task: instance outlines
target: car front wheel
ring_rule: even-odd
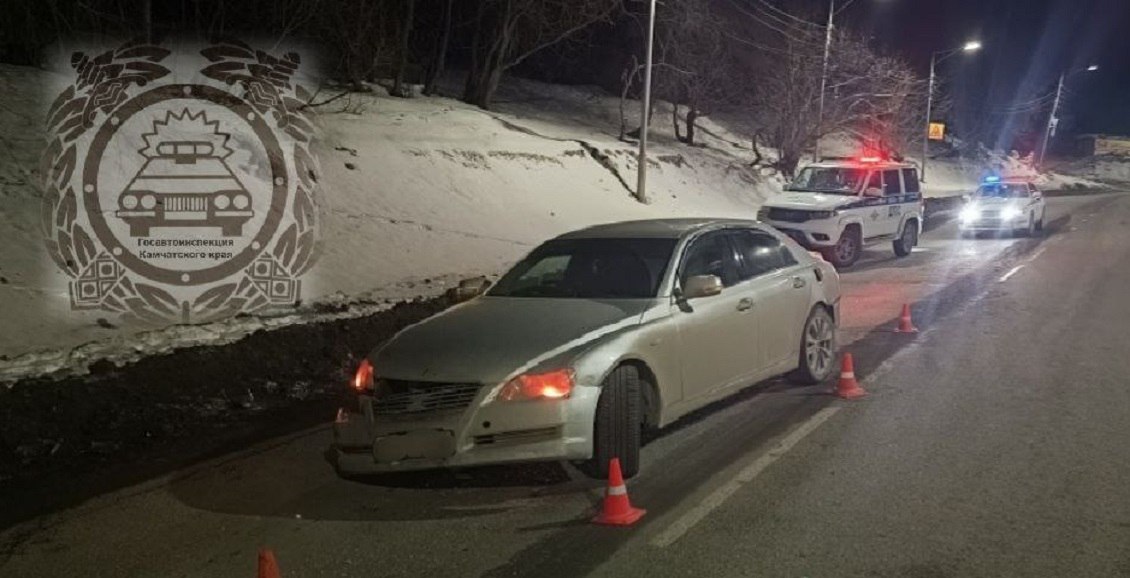
[[[822,250],[822,253],[827,261],[837,268],[844,268],[849,267],[857,261],[860,255],[862,243],[861,235],[859,229],[852,227],[843,231],[840,238],[835,246]]]
[[[593,477],[602,479],[607,477],[611,458],[619,458],[622,474],[627,478],[639,472],[642,418],[640,378],[636,367],[625,365],[617,368],[605,378],[597,405],[593,435],[593,457],[583,467],[585,473]]]
[[[812,309],[805,323],[800,345],[799,360],[799,367],[790,377],[793,382],[810,385],[821,383],[831,375],[835,367],[835,355],[836,351],[835,334],[836,329],[835,321],[824,306],[818,305]]]

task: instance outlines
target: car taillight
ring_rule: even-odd
[[[373,367],[368,359],[363,359],[357,369],[351,384],[355,390],[359,392],[372,391],[374,384],[374,372]]]
[[[574,383],[572,370],[564,369],[545,373],[535,374],[523,374],[511,380],[504,386],[499,395],[499,399],[506,401],[567,398],[571,393]]]

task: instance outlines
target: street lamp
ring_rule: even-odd
[[[970,53],[980,50],[983,45],[978,41],[969,41],[962,46],[954,49],[933,52],[931,58],[926,115],[926,124],[923,142],[923,153],[921,161],[921,169],[920,180],[925,181],[929,146],[929,133],[932,111],[932,100],[936,77],[936,66],[951,56],[959,52]]]
[[[637,189],[636,194],[637,200],[643,203],[647,203],[646,188],[646,155],[649,121],[653,56],[653,46],[656,11],[656,0],[650,0],[649,17],[647,40],[643,104],[642,102],[640,137],[637,164]]]
[[[1050,113],[1045,133],[1037,166],[1043,169],[1044,160],[1049,141],[1053,134],[1054,129],[1058,122],[1057,114],[1061,103],[1061,99],[1066,77],[1082,72],[1094,72],[1099,69],[1098,65],[1093,64],[1083,69],[1061,73],[1057,87],[1056,95],[1051,113]]]

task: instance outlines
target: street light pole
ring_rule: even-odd
[[[925,132],[923,140],[923,152],[921,163],[920,180],[925,182],[928,160],[930,126],[932,111],[932,101],[936,80],[936,66],[949,57],[958,52],[974,52],[981,49],[982,45],[979,41],[969,41],[962,46],[951,50],[936,51],[931,54],[931,60],[925,125]]]
[[[651,0],[650,4],[647,40],[643,104],[642,102],[640,136],[638,158],[638,172],[636,198],[642,203],[647,203],[646,186],[646,154],[649,124],[651,92],[654,32],[656,13],[656,0]]]
[[[1049,141],[1054,127],[1057,122],[1057,115],[1060,104],[1066,76],[1066,71],[1060,75],[1057,87],[1056,95],[1048,121],[1038,161],[1038,166],[1042,169],[1044,164],[1044,160]]]
[[[830,0],[830,5],[829,10],[823,59],[823,68],[821,80],[817,133],[814,155],[816,161],[820,161],[821,153],[820,147],[823,128],[823,122],[825,103],[825,95],[831,44],[832,43],[835,11],[835,0]]]
[[[926,125],[926,132],[923,139],[923,153],[921,163],[920,180],[926,182],[926,175],[928,159],[929,139],[930,125],[932,113],[932,99],[936,77],[936,58],[937,54],[936,52],[931,55],[931,61],[928,88],[928,96],[925,121]]]

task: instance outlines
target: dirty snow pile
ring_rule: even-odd
[[[94,360],[126,361],[181,346],[230,342],[258,329],[380,311],[405,298],[436,295],[468,275],[497,273],[541,241],[565,231],[597,223],[630,219],[688,216],[752,217],[763,200],[781,189],[780,179],[760,175],[749,167],[748,140],[708,120],[700,121],[702,146],[689,147],[674,140],[669,122],[655,124],[649,166],[649,204],[638,203],[629,193],[635,189],[635,145],[619,140],[619,99],[595,89],[560,87],[516,80],[503,88],[495,111],[484,111],[449,98],[393,99],[378,88],[372,95],[353,94],[317,111],[321,139],[316,151],[321,164],[321,253],[315,268],[303,280],[301,307],[204,325],[130,326],[105,313],[71,311],[65,276],[54,267],[44,248],[40,222],[41,196],[37,184],[45,112],[59,86],[70,81],[65,76],[31,68],[0,65],[0,197],[5,205],[0,217],[0,320],[0,382],[45,373],[83,371]],[[670,109],[659,106],[655,118],[670,119]],[[630,103],[629,119],[638,116],[638,107]]]

